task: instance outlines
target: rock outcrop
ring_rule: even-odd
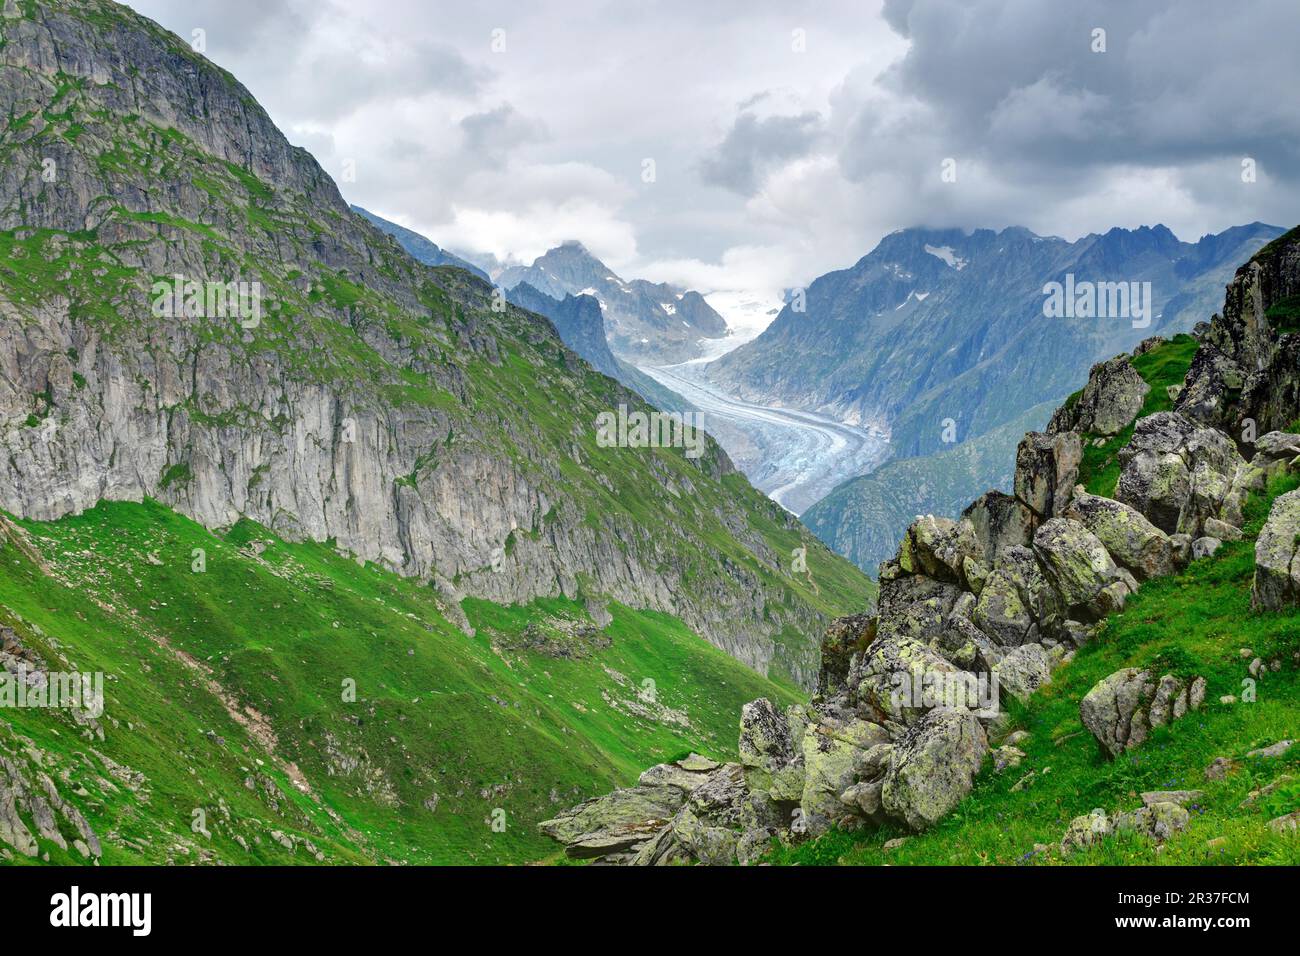
[[[1051,434],[1071,431],[1100,436],[1111,436],[1117,434],[1133,421],[1141,410],[1150,387],[1132,365],[1129,356],[1122,355],[1094,365],[1090,371],[1088,381],[1077,400],[1061,407],[1053,416],[1047,430]]]
[[[1256,541],[1255,554],[1256,566],[1252,588],[1252,604],[1257,610],[1278,611],[1300,605],[1300,491],[1292,491],[1277,498],[1274,502],[1267,520]]]
[[[1203,678],[1182,679],[1169,674],[1154,679],[1150,671],[1127,667],[1108,676],[1092,688],[1080,703],[1080,716],[1083,723],[1111,757],[1140,746],[1147,738],[1151,730],[1168,724],[1201,707],[1204,701],[1206,683]]]

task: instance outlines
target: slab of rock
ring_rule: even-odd
[[[1078,477],[1078,470],[1082,455],[1081,437],[1075,432],[1052,434],[1029,432],[1017,447],[1016,469],[1014,479],[1015,497],[1030,508],[1038,518],[1045,519],[1060,515],[1068,503]]]
[[[614,791],[585,802],[537,825],[542,832],[564,844],[566,854],[575,858],[596,858],[637,848],[663,830],[685,803],[687,796],[684,790],[675,786],[638,786]]]
[[[1255,550],[1255,571],[1252,589],[1252,606],[1258,610],[1277,611],[1300,605],[1300,489],[1280,496],[1274,501],[1268,518],[1257,540]]]
[[[1247,753],[1247,757],[1254,758],[1275,758],[1280,757],[1287,753],[1294,744],[1294,740],[1283,740],[1269,746],[1251,751]]]
[[[1080,486],[1076,489],[1065,516],[1078,521],[1098,538],[1115,561],[1129,570],[1140,580],[1174,573],[1176,566],[1175,552],[1168,536],[1132,507],[1115,500],[1090,494]]]
[[[1111,757],[1141,745],[1147,738],[1151,729],[1166,725],[1204,704],[1205,680],[1197,676],[1188,682],[1167,674],[1155,680],[1149,672],[1133,668],[1126,668],[1112,674],[1095,685],[1080,702],[1080,716],[1084,725]]]
[[[976,536],[972,522],[966,519],[959,521],[929,515],[918,519],[907,529],[900,543],[897,561],[901,569],[910,574],[923,574],[935,579],[965,585],[964,562],[969,558],[977,561],[983,558],[983,549]]]

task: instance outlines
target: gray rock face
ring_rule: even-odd
[[[1083,723],[1110,756],[1114,757],[1127,750],[1140,746],[1148,737],[1151,729],[1167,725],[1203,705],[1206,682],[1200,676],[1187,681],[1168,675],[1153,680],[1150,672],[1128,667],[1107,677],[1092,688],[1080,703],[1080,715]]]
[[[971,522],[975,535],[985,555],[986,562],[993,562],[1007,547],[1028,545],[1031,540],[1034,526],[1034,515],[1028,506],[1013,496],[997,491],[989,491],[967,507],[961,516]]]
[[[987,736],[979,721],[970,714],[945,710],[935,710],[927,714],[897,743],[893,761],[885,777],[882,792],[882,805],[885,811],[917,830],[925,829],[939,820],[967,794],[988,750]]]
[[[329,177],[305,151],[291,146],[243,86],[121,5],[91,19],[76,5],[52,5],[37,17],[6,21],[0,57],[0,112],[33,120],[15,133],[0,191],[0,230],[18,230],[20,254],[65,277],[38,296],[0,295],[0,508],[23,517],[48,521],[111,500],[154,498],[212,529],[249,517],[291,540],[334,540],[340,550],[436,584],[453,619],[466,595],[512,604],[540,597],[592,595],[672,614],[717,646],[761,672],[773,667],[809,688],[817,672],[814,640],[786,655],[777,633],[818,634],[826,618],[778,582],[709,547],[693,521],[712,523],[776,576],[789,559],[775,552],[750,517],[768,504],[749,490],[720,494],[721,511],[692,511],[690,486],[713,484],[733,469],[714,444],[682,471],[678,449],[599,448],[594,440],[596,415],[639,400],[625,389],[606,388],[539,317],[513,306],[495,312],[489,285],[464,272],[424,268],[346,205]],[[195,282],[258,282],[264,291],[258,324],[245,327],[233,315],[154,314],[153,278],[178,275]],[[650,528],[619,506],[608,471],[624,473],[663,521]],[[568,422],[537,421],[509,396],[522,387],[538,400],[562,396]],[[66,136],[49,108],[64,78],[77,82],[58,107],[76,111],[77,135]],[[151,163],[109,163],[105,155],[138,150]],[[57,161],[57,183],[41,182],[42,156]],[[708,573],[685,575],[704,547]]]
[[[1050,681],[1051,668],[1050,661],[1042,645],[1037,643],[1029,643],[1012,649],[992,667],[992,671],[996,678],[1001,691],[1022,702],[1027,701],[1034,691]]]
[[[1058,410],[1047,427],[1050,434],[1071,431],[1102,436],[1116,435],[1135,419],[1140,411],[1150,387],[1137,372],[1125,354],[1092,366],[1087,383],[1077,401]]]
[[[1031,432],[1026,435],[1017,450],[1016,469],[1014,484],[1016,497],[1030,508],[1038,518],[1043,520],[1060,515],[1068,503],[1077,480],[1082,448],[1080,437],[1076,432],[1045,434]]]
[[[1286,319],[1286,306],[1300,296],[1300,230],[1293,230],[1265,247],[1237,271],[1227,290],[1222,312],[1213,316],[1177,401],[1175,410],[1202,423],[1219,427],[1231,434],[1240,436],[1245,420],[1250,419],[1257,434],[1283,428],[1300,417],[1300,337]]]
[[[953,521],[949,519],[926,516],[914,522],[907,530],[900,545],[897,561],[902,571],[908,574],[922,574],[936,579],[965,585],[965,562],[969,559],[977,561],[983,559],[983,549],[969,520]]]
[[[1300,491],[1292,491],[1275,499],[1268,518],[1256,542],[1255,555],[1256,568],[1252,586],[1252,606],[1259,610],[1276,611],[1300,605]]]
[[[1130,571],[1140,580],[1172,573],[1176,568],[1175,552],[1168,536],[1134,509],[1120,502],[1087,493],[1082,487],[1076,487],[1072,501],[1066,513],[1067,517],[1076,520],[1100,540],[1114,560]]]
[[[1124,599],[1137,587],[1131,576],[1117,566],[1100,540],[1079,522],[1064,518],[1053,518],[1037,530],[1034,540],[1034,551],[1040,562],[1044,576],[1072,618],[1094,620],[1122,607]]]
[[[1163,412],[1140,419],[1131,443],[1118,453],[1122,468],[1116,497],[1146,517],[1151,523],[1168,534],[1183,533],[1198,537],[1206,518],[1218,518],[1239,526],[1241,522],[1241,496],[1233,481],[1245,463],[1231,441],[1220,431],[1199,426],[1184,416],[1171,412]]]

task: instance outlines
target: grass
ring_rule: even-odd
[[[452,627],[431,588],[333,552],[323,544],[288,544],[249,521],[216,536],[155,502],[106,504],[54,523],[21,522],[41,556],[36,561],[11,538],[0,549],[0,620],[49,660],[71,659],[79,670],[106,673],[105,741],[89,744],[58,711],[0,710],[0,742],[10,754],[21,753],[14,736],[30,738],[46,755],[47,768],[76,768],[89,746],[145,777],[148,802],[124,788],[97,787],[79,804],[98,833],[126,834],[141,850],[107,841],[106,863],[168,862],[179,844],[226,862],[315,863],[305,850],[288,851],[267,837],[272,829],[309,838],[334,862],[510,863],[546,858],[557,849],[534,825],[563,807],[633,781],[646,766],[693,750],[723,759],[734,750],[740,707],[758,695],[793,703],[796,695],[749,670],[666,615],[613,605],[604,646],[582,659],[558,659],[514,647],[509,638],[531,622],[588,619],[581,605],[560,598],[518,608],[466,601],[474,638]],[[255,708],[275,735],[273,752],[238,725],[213,686],[242,709]],[[194,837],[188,826],[194,809],[206,808],[211,839]],[[315,796],[305,796],[290,782],[289,763],[302,770]],[[485,822],[498,807],[506,812],[506,832],[496,833]],[[53,862],[74,862],[70,853],[42,840]],[[659,706],[638,714],[650,687]],[[349,682],[355,682],[356,703],[343,700]],[[106,775],[99,760],[89,782]],[[209,680],[184,660],[200,662]],[[436,810],[423,805],[437,793]]]
[[[1214,557],[1193,562],[1182,574],[1146,582],[1121,613],[1109,618],[1101,635],[1055,673],[1052,682],[1013,713],[1011,728],[1029,731],[1023,765],[997,774],[987,765],[971,794],[942,822],[887,854],[882,844],[905,832],[887,827],[864,835],[836,831],[810,843],[772,851],[773,863],[864,865],[889,864],[1300,864],[1300,839],[1271,832],[1267,820],[1300,807],[1300,795],[1293,784],[1256,809],[1239,809],[1247,794],[1288,772],[1300,779],[1300,746],[1276,760],[1246,758],[1247,751],[1297,736],[1296,712],[1300,701],[1300,671],[1291,656],[1300,650],[1300,611],[1267,615],[1250,609],[1254,541],[1273,497],[1300,486],[1300,476],[1288,475],[1274,481],[1267,494],[1250,501],[1245,540],[1225,543]],[[1079,720],[1078,702],[1101,678],[1128,666],[1207,677],[1206,706],[1154,734],[1138,750],[1108,760]],[[1034,844],[1057,845],[1071,819],[1100,806],[1109,813],[1139,807],[1142,790],[1197,789],[1205,792],[1192,811],[1189,827],[1161,847],[1147,840],[1120,836],[1062,858],[1057,850],[1035,855]],[[1258,678],[1255,701],[1219,704],[1222,695],[1242,696],[1250,687],[1247,665],[1253,656],[1282,659],[1287,666]],[[1204,771],[1219,755],[1240,761],[1240,769],[1220,781],[1205,780]],[[1011,788],[1032,770],[1033,782],[1017,793]],[[1221,837],[1225,843],[1207,848],[1207,841]]]
[[[1130,360],[1134,367],[1150,387],[1137,418],[1145,417],[1158,412],[1172,410],[1173,402],[1168,393],[1168,386],[1182,384],[1198,346],[1196,340],[1189,335],[1181,334],[1146,353]],[[1119,450],[1128,444],[1134,432],[1134,425],[1130,424],[1117,434],[1108,438],[1099,446],[1092,443],[1099,436],[1083,434],[1083,453],[1079,471],[1079,481],[1089,493],[1110,497],[1114,497],[1121,469],[1118,457]],[[1071,398],[1077,400],[1077,394]]]

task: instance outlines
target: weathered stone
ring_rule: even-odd
[[[805,783],[800,805],[808,835],[815,836],[823,832],[844,815],[845,805],[840,796],[853,786],[859,759],[863,753],[878,745],[888,743],[889,737],[884,727],[861,720],[853,720],[841,725],[811,723],[806,730],[802,743],[805,772]]]
[[[1099,599],[1103,590],[1118,582],[1124,592],[1130,591],[1129,581],[1116,565],[1100,540],[1078,521],[1065,518],[1053,518],[1040,527],[1034,536],[1034,552],[1038,557],[1045,577],[1069,612],[1090,619],[1098,619],[1112,609],[1116,599],[1113,592]],[[1122,601],[1123,593],[1117,597]]]
[[[1180,790],[1176,791],[1158,791],[1144,792],[1140,795],[1144,805],[1149,807],[1154,804],[1164,802],[1172,803],[1182,806],[1199,800],[1204,796],[1203,791],[1197,790]]]
[[[881,804],[886,812],[917,830],[924,829],[939,820],[969,792],[988,748],[986,735],[978,720],[970,714],[941,709],[928,712],[897,742],[894,758],[884,781]]]
[[[836,618],[828,627],[821,644],[821,661],[817,685],[817,695],[824,697],[838,693],[845,688],[853,655],[862,653],[876,637],[878,620],[874,612]]]
[[[1079,435],[1073,431],[1051,435],[1029,432],[1018,446],[1014,484],[1016,497],[1023,502],[1042,520],[1060,515],[1068,503],[1077,479],[1082,453],[1082,447]]]
[[[1087,383],[1076,401],[1057,410],[1048,427],[1048,433],[1072,431],[1103,436],[1116,435],[1136,418],[1150,389],[1125,354],[1092,366]]]
[[[1287,753],[1294,744],[1294,740],[1285,739],[1266,747],[1253,750],[1247,753],[1247,757],[1259,759],[1261,758],[1268,759],[1280,757]]]
[[[901,569],[910,574],[923,574],[934,579],[964,584],[964,562],[966,558],[980,559],[983,553],[972,523],[966,519],[956,522],[949,519],[928,515],[917,519],[906,531],[900,544],[897,560]]]
[[[538,825],[542,832],[564,844],[567,855],[578,858],[597,857],[633,849],[663,830],[687,800],[685,791],[675,786],[637,787],[617,790],[585,802]]]
[[[1041,644],[1029,643],[1012,649],[993,667],[993,674],[1001,691],[1022,702],[1026,701],[1042,685],[1050,681],[1050,669],[1048,657]]]
[[[1217,538],[1207,536],[1198,538],[1192,543],[1192,549],[1191,556],[1193,560],[1199,560],[1213,556],[1221,546],[1222,542]]]
[[[1244,462],[1231,441],[1218,430],[1198,426],[1190,420],[1174,412],[1163,412],[1138,420],[1132,441],[1119,452],[1122,469],[1117,492],[1117,499],[1134,508],[1167,534],[1186,533],[1195,536],[1201,532],[1205,518],[1216,517],[1234,524],[1240,524],[1240,493],[1234,492],[1233,479]]]
[[[1098,807],[1089,813],[1073,818],[1061,840],[1061,851],[1067,853],[1074,849],[1095,845],[1114,832],[1114,827],[1104,809]]]
[[[970,521],[976,538],[979,542],[987,564],[994,562],[1005,549],[1012,546],[1028,546],[1036,523],[1033,513],[1025,503],[1012,496],[999,491],[989,491],[978,498],[963,511],[962,517]]]
[[[1080,702],[1080,716],[1084,725],[1112,757],[1138,746],[1146,740],[1152,728],[1166,725],[1202,705],[1205,692],[1205,680],[1199,677],[1187,682],[1167,674],[1155,681],[1148,671],[1126,668],[1112,674],[1095,685]]]
[[[1252,589],[1252,606],[1259,610],[1276,611],[1300,605],[1300,489],[1280,496],[1274,500],[1269,516],[1256,541],[1255,554],[1255,571]]]
[[[1175,569],[1175,554],[1168,536],[1134,509],[1118,501],[1090,494],[1078,486],[1065,516],[1078,521],[1099,539],[1114,560],[1129,570],[1140,580],[1172,573]]]

